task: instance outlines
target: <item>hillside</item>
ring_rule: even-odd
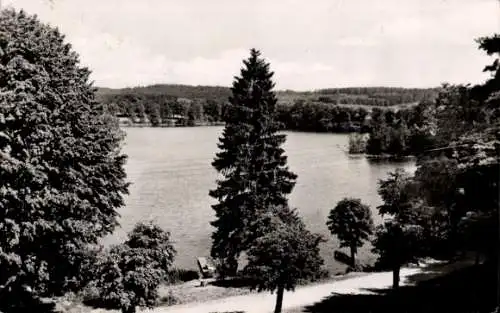
[[[167,95],[171,97],[193,99],[204,99],[217,101],[221,100],[225,101],[231,94],[230,88],[217,86],[194,86],[188,85],[167,84],[143,86],[138,87],[117,89],[105,88],[98,88],[98,94],[102,96],[113,96],[128,94],[133,94],[147,96]]]
[[[276,92],[278,100],[277,113],[277,119],[282,124],[284,129],[303,131],[326,132],[367,132],[371,127],[367,120],[374,108],[391,109],[396,110],[413,107],[424,100],[431,100],[436,96],[438,89],[415,89],[380,87],[361,87],[359,88],[338,88],[324,89],[307,92],[300,92],[288,90]],[[118,89],[98,88],[98,99],[108,106],[109,111],[121,117],[122,125],[137,126],[178,126],[221,125],[231,91],[229,87],[213,86],[166,85],[153,85],[151,86]]]
[[[316,102],[338,104],[350,104],[372,106],[392,106],[411,103],[416,103],[426,99],[430,99],[434,97],[439,88],[427,88],[373,87],[351,87],[349,88],[336,88],[322,89],[305,92],[286,90],[277,91],[279,103],[284,104],[292,104],[298,100],[303,100],[309,102]],[[158,96],[162,95],[179,98],[194,99],[201,99],[226,102],[231,93],[230,87],[214,86],[197,86],[169,84],[147,86],[119,89],[99,88],[98,94],[103,97],[110,97],[128,94],[144,96]]]

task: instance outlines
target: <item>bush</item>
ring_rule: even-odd
[[[176,268],[170,271],[169,272],[167,276],[168,276],[168,283],[173,284],[195,280],[200,278],[200,276],[199,272],[195,270],[181,269]]]
[[[178,298],[178,297],[175,296],[171,290],[168,295],[161,297],[158,304],[161,306],[170,306],[178,304],[180,302]]]
[[[300,280],[298,284],[299,285],[307,285],[311,283],[312,282],[319,282],[324,281],[330,279],[330,272],[326,269],[322,268],[310,279],[304,280]]]
[[[93,306],[108,309],[121,309],[123,313],[135,313],[137,307],[155,307],[159,299],[158,288],[168,275],[168,270],[174,260],[176,252],[170,240],[170,233],[163,230],[158,226],[151,222],[149,223],[138,223],[128,235],[128,239],[124,243],[113,246],[98,255],[94,269],[95,277],[88,285],[85,297],[88,303]]]
[[[361,154],[366,152],[366,139],[364,135],[356,133],[354,134],[349,135],[348,152],[351,154]]]

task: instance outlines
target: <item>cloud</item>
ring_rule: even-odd
[[[380,41],[372,37],[344,37],[335,42],[340,46],[359,46],[364,47],[375,46],[380,44]]]
[[[478,49],[473,39],[500,30],[500,21],[495,13],[499,9],[497,0],[408,0],[403,3],[399,0],[317,0],[313,2],[302,0],[267,1],[263,0],[168,0],[54,0],[51,5],[47,0],[4,0],[5,4],[25,8],[29,12],[39,14],[41,19],[59,27],[81,56],[82,62],[90,67],[97,85],[116,87],[162,83],[230,85],[251,47],[259,48],[270,61],[278,88],[306,89],[352,85],[432,86],[444,81],[455,82],[477,82],[486,78],[480,70],[490,61]]]
[[[98,86],[118,87],[165,83],[175,83],[199,85],[220,85],[227,86],[231,84],[234,76],[238,75],[242,64],[242,60],[248,57],[249,49],[242,48],[225,51],[211,58],[197,57],[186,60],[169,59],[164,55],[156,53],[128,39],[116,38],[109,34],[101,34],[97,36],[73,39],[73,47],[81,53],[82,64],[90,67],[93,71],[92,78]],[[332,71],[332,66],[320,63],[310,63],[290,62],[268,59],[274,72],[278,88],[303,88],[305,78],[309,81],[306,88],[315,88],[313,83],[318,81],[310,78]]]

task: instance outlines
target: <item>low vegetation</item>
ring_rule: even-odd
[[[166,282],[170,284],[177,284],[191,281],[200,279],[200,274],[198,271],[194,270],[190,270],[184,269],[176,268],[168,271],[167,276]]]
[[[357,133],[354,133],[349,135],[348,144],[348,153],[353,155],[358,154],[362,154],[366,153],[366,145],[367,139],[365,135]]]
[[[128,239],[124,243],[113,246],[97,255],[96,260],[91,266],[94,276],[86,286],[85,297],[86,302],[94,306],[110,309],[120,309],[124,313],[135,313],[137,307],[152,307],[156,305],[159,297],[158,288],[162,282],[168,278],[168,271],[172,264],[176,253],[170,241],[170,234],[152,223],[138,223],[128,235]]]

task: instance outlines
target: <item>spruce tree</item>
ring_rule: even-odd
[[[106,113],[104,107],[95,100],[95,90],[89,81],[90,71],[79,64],[78,56],[57,29],[43,24],[34,16],[13,10],[1,10],[0,15],[0,312],[42,312],[40,308],[27,308],[27,303],[34,299],[34,305],[40,297],[59,295],[65,291],[82,288],[80,266],[88,244],[97,244],[99,238],[111,233],[117,224],[117,209],[124,204],[123,196],[127,191],[124,168],[125,156],[120,153],[120,146],[123,135],[118,126],[117,120]]]
[[[220,150],[211,165],[222,175],[216,189],[210,191],[210,195],[219,202],[213,206],[217,219],[211,223],[216,229],[212,236],[213,242],[211,254],[228,266],[227,274],[235,274],[237,267],[237,261],[240,253],[247,250],[255,238],[254,229],[255,223],[263,213],[278,207],[288,208],[287,195],[292,191],[297,176],[288,169],[287,160],[282,147],[286,139],[285,135],[279,133],[280,126],[276,119],[276,107],[277,99],[273,91],[274,85],[269,64],[260,55],[259,51],[252,49],[249,58],[245,61],[239,77],[235,77],[232,88],[232,95],[224,118],[225,127],[218,145]]]

